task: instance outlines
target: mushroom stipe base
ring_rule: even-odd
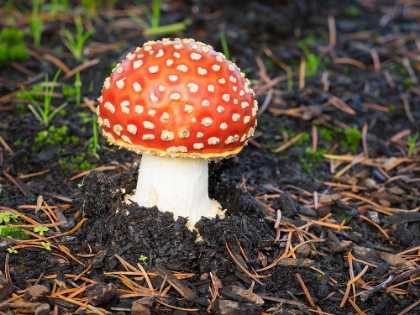
[[[218,202],[209,198],[208,193],[208,160],[201,158],[178,158],[162,157],[144,154],[142,157],[136,191],[136,193],[128,199],[141,205],[139,206],[150,207],[157,206],[160,211],[171,212],[174,214],[175,221],[178,216],[187,217],[188,221],[187,225],[190,230],[194,229],[195,223],[199,221],[202,216],[209,218],[214,218],[218,214],[220,218],[224,218],[224,212]]]

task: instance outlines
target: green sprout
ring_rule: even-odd
[[[220,33],[220,38],[222,49],[223,54],[225,55],[228,60],[230,60],[230,56],[229,49],[225,34],[222,30]],[[232,62],[236,62],[234,61],[232,60]]]
[[[39,105],[32,96],[28,94],[32,101],[32,104],[28,105],[28,107],[34,115],[39,121],[41,125],[45,126],[45,127],[49,125],[51,121],[57,113],[61,111],[63,108],[67,106],[67,102],[63,103],[58,107],[52,110],[51,106],[51,102],[54,90],[54,88],[61,70],[59,69],[56,73],[54,77],[52,82],[48,82],[48,74],[46,74],[45,79],[43,106]]]
[[[45,231],[46,233],[49,229],[48,227],[40,226],[36,227],[33,230],[34,232],[39,234],[39,235],[43,237],[45,236]]]
[[[8,224],[11,220],[14,220],[18,218],[18,215],[14,214],[13,213],[9,211],[4,211],[6,212],[0,212],[0,223]]]
[[[86,41],[94,32],[90,30],[85,32],[84,33],[83,26],[83,22],[81,17],[82,16],[78,15],[75,17],[76,35],[73,35],[68,29],[64,29],[65,39],[63,37],[63,41],[66,46],[72,53],[77,61],[82,60],[83,54],[83,47]]]
[[[142,254],[141,254],[139,258],[137,259],[141,262],[145,262],[148,258],[148,257]]]
[[[355,153],[358,151],[358,146],[362,137],[362,135],[360,131],[355,127],[352,128],[343,130],[346,137],[346,142],[342,143],[342,144],[345,148],[345,144],[347,144],[349,148],[350,152]]]
[[[7,248],[7,251],[11,254],[17,254],[18,252],[15,248],[11,247]]]
[[[42,34],[43,24],[43,18],[42,9],[43,1],[41,0],[34,0],[33,2],[32,13],[30,21],[30,27],[32,31],[34,43],[34,45],[37,49],[40,46]]]
[[[146,37],[161,36],[165,34],[172,34],[181,31],[185,31],[188,25],[192,24],[192,20],[188,18],[181,22],[167,25],[160,25],[161,8],[161,4],[162,0],[152,0],[152,10],[135,0],[136,6],[141,8],[144,13],[149,21],[148,22],[134,14],[131,9],[127,7],[126,11],[130,18],[138,24],[144,29],[143,34]]]
[[[415,147],[416,146],[419,135],[419,132],[417,132],[413,135],[415,136],[408,135],[407,137],[408,143],[408,156],[410,157],[415,153],[417,153],[417,151]]]
[[[46,250],[51,251],[51,246],[50,242],[41,242],[41,244]]]
[[[29,238],[29,234],[18,227],[9,227],[4,225],[0,225],[0,237],[8,238],[12,238],[25,239]]]

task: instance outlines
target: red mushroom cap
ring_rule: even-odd
[[[116,66],[111,75],[105,80],[97,111],[99,124],[103,127],[103,133],[109,142],[136,152],[162,156],[187,157],[201,157],[209,159],[227,157],[238,153],[253,134],[256,124],[257,103],[254,99],[254,93],[244,75],[236,65],[226,59],[224,55],[213,50],[211,46],[189,39],[164,39],[160,41],[150,41],[126,56],[126,59]]]

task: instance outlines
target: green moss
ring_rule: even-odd
[[[0,65],[7,64],[11,62],[18,62],[26,60],[29,58],[24,41],[23,36],[23,31],[13,28],[4,28],[0,34]]]

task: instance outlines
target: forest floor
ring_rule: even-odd
[[[242,1],[240,6],[233,0],[162,1],[159,20],[152,3],[145,3],[151,11],[137,1],[114,5],[114,1],[104,1],[100,8],[95,1],[45,3],[35,1],[7,1],[0,10],[0,314],[292,314],[420,314],[420,141],[419,137],[420,105],[420,3],[408,0]],[[237,63],[251,81],[259,105],[257,130],[247,146],[234,158],[210,164],[209,194],[227,210],[225,219],[202,219],[196,226],[203,240],[185,226],[185,219],[174,220],[171,213],[124,204],[124,194],[134,190],[141,156],[109,145],[101,135],[95,111],[105,78],[123,57],[147,41],[164,37],[193,38],[212,46]]]

